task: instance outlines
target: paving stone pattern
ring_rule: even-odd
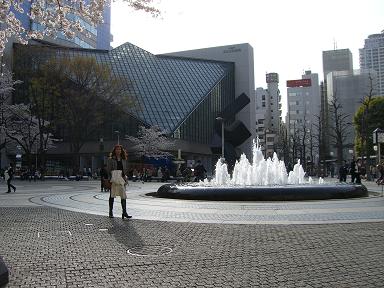
[[[10,270],[10,282],[8,287],[285,287],[383,287],[384,279],[383,267],[384,253],[384,222],[365,223],[313,225],[270,225],[212,224],[148,221],[135,219],[123,221],[119,218],[109,219],[108,217],[74,212],[48,207],[0,207],[0,253]],[[174,249],[171,253],[161,256],[136,256],[128,254],[127,250],[136,247],[145,247],[149,249],[151,245],[168,247]]]

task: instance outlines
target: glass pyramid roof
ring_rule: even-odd
[[[150,53],[130,43],[126,43],[108,52],[112,69],[116,75],[127,80],[128,90],[136,101],[135,107],[128,111],[140,120],[151,126],[156,126],[170,133],[176,130],[190,114],[220,81],[227,73],[233,69],[233,63],[166,56],[156,55]]]

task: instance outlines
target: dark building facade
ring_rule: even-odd
[[[212,166],[212,152],[210,148],[213,141],[215,130],[215,118],[228,106],[235,101],[234,76],[234,64],[230,62],[204,60],[183,58],[171,56],[160,56],[154,55],[130,43],[126,43],[112,50],[100,50],[62,47],[41,42],[36,45],[23,46],[18,44],[14,44],[14,65],[19,65],[22,60],[21,56],[26,51],[35,57],[45,60],[50,58],[65,57],[94,57],[97,62],[108,65],[116,78],[122,79],[126,85],[126,92],[134,98],[134,105],[126,110],[126,123],[114,123],[112,127],[99,127],[102,131],[98,134],[103,136],[103,148],[106,154],[115,142],[116,136],[112,131],[119,130],[121,135],[136,135],[138,126],[142,125],[147,127],[156,126],[165,131],[171,137],[175,139],[176,144],[174,149],[182,151],[184,159],[205,159],[206,166]],[[99,164],[97,160],[99,151],[99,138],[95,137],[83,146],[82,152],[84,164],[79,166],[96,168]],[[49,152],[58,155],[62,155],[70,152],[65,146],[65,135],[58,135],[64,139],[60,147]],[[17,90],[14,97],[20,101],[28,97],[26,88]],[[14,76],[23,81],[23,85],[27,85],[28,79],[23,79],[23,74]]]

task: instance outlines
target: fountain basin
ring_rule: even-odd
[[[287,201],[310,200],[344,199],[348,198],[367,197],[368,192],[365,186],[356,184],[334,183],[336,184],[316,184],[294,185],[276,186],[278,185],[264,186],[204,186],[165,184],[158,189],[155,196],[163,198],[198,200],[227,201]]]

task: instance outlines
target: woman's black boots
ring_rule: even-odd
[[[109,200],[109,218],[114,218],[113,214],[113,210],[114,198],[110,197]]]
[[[130,219],[128,218],[132,218],[132,216],[128,215],[126,211],[126,199],[121,199],[121,204],[123,212],[122,215],[122,219],[126,218]]]

